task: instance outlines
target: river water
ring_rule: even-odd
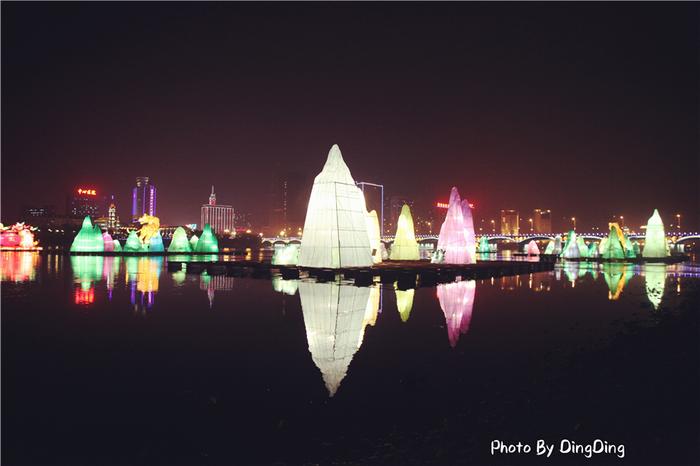
[[[406,290],[380,284],[362,288],[343,283],[198,275],[167,271],[167,259],[102,257],[2,252],[0,266],[2,285],[2,432],[4,464],[213,464],[260,463],[425,464],[542,462],[536,455],[490,455],[492,439],[508,442],[569,439],[584,444],[596,438],[625,446],[629,464],[697,460],[698,328],[688,331],[683,319],[694,312],[700,286],[700,266],[693,263],[664,266],[565,264],[551,272]],[[561,453],[548,461],[556,463],[613,463],[620,460],[613,454],[600,454],[593,457]]]

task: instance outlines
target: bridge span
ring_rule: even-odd
[[[555,238],[555,234],[526,234],[512,235],[490,234],[475,235],[478,243],[483,236],[490,242],[508,242],[521,244],[529,242],[530,240],[541,241],[549,241]],[[700,240],[700,232],[684,232],[680,233],[667,234],[667,237],[673,244]],[[263,245],[286,244],[301,243],[301,237],[297,236],[277,236],[273,237],[263,237],[262,240]],[[577,235],[588,241],[599,241],[603,238],[608,236],[608,233],[598,232],[587,232],[585,233],[577,233]],[[437,242],[438,238],[438,234],[418,234],[415,239],[420,243],[430,243]],[[394,239],[394,235],[386,235],[382,237],[382,242],[387,243],[391,243]],[[643,234],[629,234],[630,239],[635,240],[644,239],[645,235]],[[560,233],[561,237],[566,237],[567,233]]]

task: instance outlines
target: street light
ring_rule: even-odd
[[[619,218],[620,219],[620,223],[621,227],[624,227],[624,216],[621,215]]]
[[[680,232],[681,226],[681,216],[680,214],[676,214],[677,222],[677,227]]]
[[[534,219],[530,218],[528,220],[530,224],[530,231],[532,234],[533,230],[533,220]]]
[[[491,219],[490,221],[492,228],[492,233],[495,233],[496,232],[495,227],[495,220]]]
[[[575,217],[571,217],[571,220],[573,224],[573,229],[575,232],[576,228],[576,219]]]

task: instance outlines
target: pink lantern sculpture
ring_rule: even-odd
[[[526,251],[528,255],[539,255],[540,253],[537,243],[533,240],[532,240],[527,244]]]

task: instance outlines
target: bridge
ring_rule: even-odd
[[[527,243],[532,240],[539,241],[545,241],[554,240],[555,235],[549,234],[529,234],[509,235],[495,234],[486,234],[476,235],[476,241],[479,242],[483,236],[490,242],[494,243],[499,241],[516,243],[521,244]],[[690,241],[696,241],[700,240],[700,232],[683,232],[681,233],[667,234],[667,238],[674,244]],[[270,246],[277,244],[286,244],[301,243],[301,237],[297,236],[278,236],[274,237],[262,237],[263,246],[266,242]],[[603,238],[608,236],[608,232],[590,232],[586,233],[577,233],[577,236],[581,237],[585,240],[594,241],[599,241]],[[438,234],[416,234],[416,240],[420,243],[432,243],[438,241]],[[645,239],[645,234],[633,233],[629,235],[630,239],[634,240]],[[391,243],[394,239],[394,235],[384,235],[381,240],[385,243]],[[559,234],[563,237],[569,233],[568,232]]]

